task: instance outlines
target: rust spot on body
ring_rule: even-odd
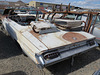
[[[29,32],[38,39],[38,37],[41,36],[37,33],[36,33],[32,30]]]
[[[0,19],[2,20],[2,19],[6,18],[7,15],[0,15]]]
[[[62,37],[64,37],[62,38],[73,43],[77,42],[88,39],[84,36],[78,33],[70,32],[69,33],[65,33]]]

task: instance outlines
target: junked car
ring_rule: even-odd
[[[100,23],[99,25],[100,21],[100,14],[99,16],[100,13],[96,12],[91,12],[85,11],[81,12],[83,11],[80,12],[76,11],[77,12],[73,11],[68,11],[70,12],[54,12],[55,14],[51,16],[51,20],[52,18],[54,22],[54,18],[53,18],[56,13],[61,13],[65,14],[61,17],[55,19],[55,23],[57,20],[57,23],[60,23],[58,24],[63,23],[62,25],[69,26],[67,25],[71,22],[73,22],[73,26],[73,27],[77,25],[74,23],[76,20],[76,22],[80,21],[84,21],[83,22],[81,25],[82,28],[80,29],[82,30],[89,33],[94,34],[92,35],[96,36],[96,40],[98,43],[99,45],[100,43],[100,34],[99,36],[100,28]],[[76,24],[80,24],[81,23],[78,23]]]
[[[90,16],[87,14],[77,14],[75,20],[81,20],[85,22],[86,22],[87,26],[84,28],[89,30],[88,31],[88,32],[94,35],[95,37],[96,35],[96,40],[98,43],[99,45],[100,43],[100,34],[99,36],[100,28],[100,17],[99,13],[96,14],[92,13],[91,15],[91,19]],[[88,25],[90,22],[90,28],[88,28],[89,26]],[[85,26],[85,24],[82,24],[82,26]],[[89,21],[90,20],[92,21]]]
[[[92,49],[93,48],[97,47],[98,45],[95,40],[95,36],[92,35],[83,31],[63,31],[57,28],[55,24],[50,23],[50,22],[45,20],[37,19],[36,16],[27,16],[23,18],[20,18],[22,17],[13,13],[12,15],[13,10],[4,10],[8,12],[5,12],[1,19],[2,21],[2,30],[7,32],[20,46],[25,54],[31,58],[39,67],[43,68],[48,66],[59,62],[64,60],[68,58],[84,52]]]

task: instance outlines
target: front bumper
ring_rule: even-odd
[[[36,55],[36,58],[39,63],[38,66],[42,68],[46,67],[59,62],[64,60],[68,58],[76,55],[90,50],[98,46],[98,45],[95,41],[95,44],[91,46],[89,45],[85,45],[81,47],[69,50],[64,52],[60,52],[60,56],[59,56],[56,58],[50,60],[46,60],[40,55]]]

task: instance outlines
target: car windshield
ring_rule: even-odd
[[[36,11],[29,11],[29,14],[36,14],[38,12]]]
[[[40,11],[38,11],[38,14],[44,14]]]
[[[67,15],[63,18],[71,19],[75,19],[76,15],[74,14],[69,14]]]
[[[37,11],[29,11],[29,14],[37,14]],[[38,11],[38,14],[44,14],[40,11]]]
[[[26,10],[20,10],[20,12],[26,12]]]
[[[82,19],[82,15],[77,15],[76,20],[81,20]]]
[[[98,17],[97,15],[97,20],[96,17],[96,15],[93,15],[92,24],[95,22],[95,18],[96,20],[96,25],[98,23],[100,23],[100,14]]]
[[[100,22],[100,14],[97,18],[96,22]]]

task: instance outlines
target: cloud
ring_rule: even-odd
[[[84,0],[87,1],[100,1],[100,0]]]
[[[100,9],[100,4],[97,3],[100,3],[100,0],[86,0],[84,1],[76,1],[72,2],[72,5],[76,5],[80,7],[89,8],[94,9],[95,8]]]
[[[70,4],[79,5],[84,5],[88,4],[88,2],[82,1],[77,1],[79,2],[75,1]]]
[[[1,1],[10,1],[15,2],[19,0],[0,0]]]

